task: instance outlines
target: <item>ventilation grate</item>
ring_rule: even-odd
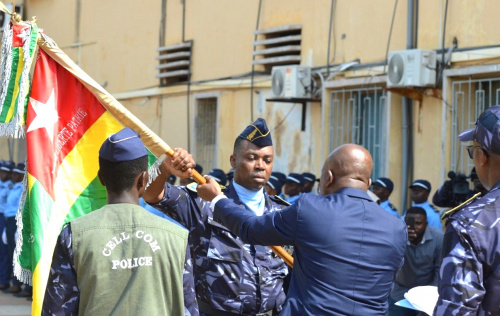
[[[190,71],[192,48],[192,41],[157,48],[159,55],[157,59],[160,63],[155,67],[158,71],[156,77],[160,79],[160,86],[165,86],[171,84],[188,81],[190,77]]]
[[[301,58],[301,35],[302,25],[288,25],[278,27],[254,31],[254,34],[258,36],[257,40],[253,42],[254,50],[253,55],[255,58],[252,65],[262,65],[266,71],[271,71],[273,66],[280,65],[287,65],[300,64]]]

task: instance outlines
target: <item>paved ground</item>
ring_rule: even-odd
[[[0,316],[31,316],[31,301],[29,301],[25,298],[20,298],[16,297],[12,294],[6,294],[0,291]]]

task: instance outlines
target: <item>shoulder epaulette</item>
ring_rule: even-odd
[[[429,205],[435,212],[439,213],[439,210],[433,205],[429,203]]]
[[[197,188],[198,184],[196,182],[192,182],[187,185],[186,186],[187,189],[193,192],[197,193]],[[226,190],[226,187],[222,185],[220,185],[222,191]]]
[[[192,182],[188,184],[187,183],[186,188],[189,190],[193,192],[197,192],[197,185],[199,185],[195,182]]]
[[[459,205],[445,212],[441,217],[442,221],[443,220],[450,216],[457,211],[461,209],[465,206],[469,204],[481,195],[481,193],[479,192],[477,193],[467,200]]]
[[[291,204],[283,199],[277,195],[273,195],[275,196],[270,196],[271,199],[276,202],[283,205],[290,206]]]
[[[393,204],[389,202],[389,206],[395,211],[398,212],[398,210]]]

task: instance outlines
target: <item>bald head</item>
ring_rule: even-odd
[[[367,191],[371,184],[370,176],[373,168],[373,162],[370,153],[362,146],[354,144],[345,144],[337,148],[329,155],[324,164],[320,181],[320,190],[324,195],[336,192],[341,189],[347,187],[358,188]]]

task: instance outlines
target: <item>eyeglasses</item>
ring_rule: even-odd
[[[488,152],[482,147],[480,146],[469,145],[471,146],[466,146],[466,149],[471,160],[472,158],[473,160],[473,152],[475,148],[480,148],[486,156],[486,157],[490,157],[489,156]]]

